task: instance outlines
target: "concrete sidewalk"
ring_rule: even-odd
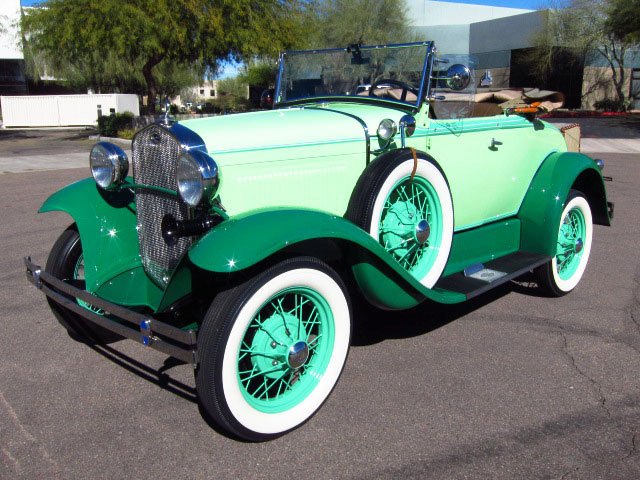
[[[34,171],[54,170],[76,168],[86,168],[89,173],[89,149],[85,152],[76,152],[52,155],[42,155],[44,154],[14,156],[10,157],[6,156],[0,156],[0,174],[9,173],[20,173]],[[131,158],[131,149],[125,149],[125,153]]]
[[[581,138],[581,152],[588,154],[593,153],[640,153],[640,139],[616,138]]]

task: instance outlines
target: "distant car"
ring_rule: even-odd
[[[237,437],[253,441],[272,439],[304,424],[328,398],[344,368],[350,343],[353,313],[349,295],[356,293],[383,309],[405,310],[426,301],[422,311],[428,320],[431,302],[450,304],[464,302],[532,270],[540,286],[556,297],[574,290],[584,273],[592,246],[593,223],[610,225],[614,205],[608,202],[600,166],[587,155],[568,152],[561,131],[537,118],[537,106],[499,108],[494,116],[450,118],[437,112],[472,110],[460,95],[474,86],[470,67],[439,57],[432,41],[410,44],[282,53],[278,80],[272,110],[149,125],[134,136],[131,174],[127,155],[114,144],[100,142],[92,148],[89,159],[93,176],[67,186],[47,199],[39,211],[65,211],[74,219],[53,246],[45,269],[25,258],[28,279],[45,293],[55,316],[74,337],[96,343],[128,337],[193,365],[199,402],[207,416]],[[399,359],[409,362],[421,353],[399,345]],[[449,97],[457,109],[433,108]],[[552,300],[540,298],[540,308]]]
[[[274,89],[267,89],[262,92],[260,99],[260,108],[267,109],[271,108],[273,107],[273,103]]]

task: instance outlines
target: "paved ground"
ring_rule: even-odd
[[[76,168],[81,167],[88,168],[89,151],[96,141],[88,137],[96,135],[96,131],[92,129],[24,129],[20,130],[8,129],[0,129],[0,173],[16,173],[41,170],[50,170],[64,168]],[[130,142],[120,144],[123,149],[130,155]]]
[[[86,176],[87,168],[0,175],[0,313],[0,478],[314,478],[367,479],[371,478],[498,479],[640,479],[640,259],[636,251],[640,230],[640,155],[604,154],[607,174],[615,178],[608,186],[611,199],[616,202],[616,221],[612,228],[596,227],[591,260],[583,280],[574,293],[559,299],[544,298],[525,278],[462,306],[446,307],[429,303],[405,312],[384,312],[362,307],[356,313],[356,333],[346,369],[332,397],[306,426],[280,439],[266,444],[243,444],[222,436],[204,422],[196,405],[191,368],[168,361],[165,356],[127,341],[95,350],[74,342],[55,322],[42,295],[25,280],[20,258],[27,253],[44,264],[49,248],[70,220],[62,213],[36,214],[37,208],[48,195],[70,181]]]

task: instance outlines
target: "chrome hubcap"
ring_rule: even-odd
[[[430,233],[430,225],[426,220],[422,220],[416,225],[415,230],[415,237],[417,242],[422,245],[428,241]]]
[[[309,354],[309,348],[307,343],[303,341],[297,342],[289,348],[288,357],[287,361],[290,368],[297,369],[304,365],[308,358]]]

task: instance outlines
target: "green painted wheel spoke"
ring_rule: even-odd
[[[285,346],[282,342],[278,341],[272,334],[273,333],[269,332],[266,328],[264,328],[262,324],[259,324],[259,325],[258,329],[262,331],[270,337],[276,344],[281,346]]]
[[[258,310],[246,330],[236,356],[238,383],[242,395],[251,406],[261,412],[270,413],[282,412],[294,407],[310,395],[329,366],[332,355],[335,333],[332,314],[327,302],[319,293],[309,287],[289,287],[270,298]],[[291,348],[298,342],[306,342],[307,358],[296,371],[289,366]],[[305,375],[307,368],[313,363],[314,375]]]
[[[257,369],[257,365],[253,365],[251,370],[241,371],[238,372],[239,375],[249,374],[253,374]],[[247,381],[248,384],[248,382],[252,377],[246,378],[242,378],[243,383],[245,381]]]
[[[412,251],[413,249],[417,247],[418,244],[414,241],[408,249],[407,252],[398,260],[400,261],[404,260]]]
[[[256,372],[249,376],[244,378],[243,380],[249,380],[256,377],[260,375],[265,375],[282,369],[282,367],[279,363],[279,365],[268,370]]]
[[[386,228],[380,229],[381,233],[392,233],[397,235],[403,237],[411,233],[411,229],[401,229],[389,227],[384,227]]]
[[[284,356],[282,354],[266,352],[262,351],[245,350],[241,349],[240,352],[245,354],[241,356],[240,355],[239,360],[240,360],[246,356],[248,355],[253,356],[262,356],[268,358],[276,359],[280,359]]]
[[[268,400],[268,393],[274,385],[278,382],[288,373],[289,373],[289,370],[285,370],[282,374],[272,381],[272,383],[268,385],[267,386],[264,393],[264,395]],[[267,380],[265,378],[265,384],[267,384]]]

